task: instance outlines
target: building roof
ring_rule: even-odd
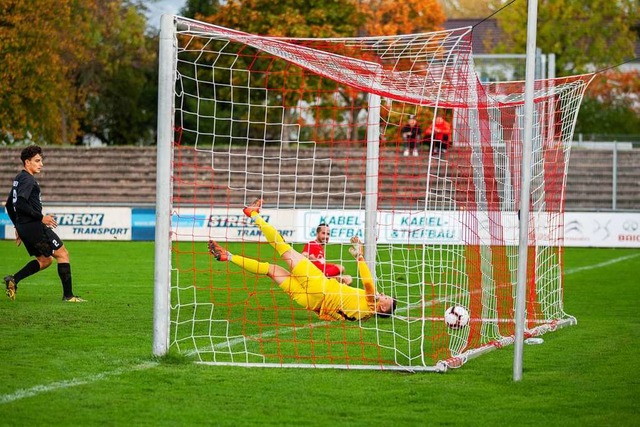
[[[473,27],[472,32],[472,48],[474,54],[483,54],[492,53],[492,49],[500,43],[508,42],[505,38],[502,31],[498,25],[497,20],[493,19],[482,20],[483,18],[475,19],[448,19],[443,25],[446,30],[465,27]],[[525,53],[523,52],[512,52],[515,53]]]

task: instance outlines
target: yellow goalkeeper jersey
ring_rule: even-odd
[[[317,313],[321,320],[344,320],[351,321],[366,320],[375,314],[375,299],[376,291],[370,271],[364,261],[358,261],[358,269],[365,289],[354,288],[341,283],[334,279],[325,277],[320,270],[305,259],[292,270],[293,275],[307,294],[306,304],[307,308]],[[322,295],[321,299],[316,297]]]
[[[364,289],[353,288],[338,282],[334,279],[329,279],[325,291],[325,296],[318,314],[321,320],[344,320],[351,321],[366,320],[375,314],[375,290],[370,290],[369,293]]]

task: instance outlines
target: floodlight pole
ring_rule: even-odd
[[[175,28],[172,15],[163,14],[161,18],[161,24],[159,48],[158,114],[157,129],[157,152],[155,246],[154,290],[153,337],[153,356],[163,356],[168,352],[169,340],[169,311],[171,252],[171,239],[170,235],[171,225],[171,168],[173,121],[173,107],[175,64],[174,48]]]
[[[524,135],[522,151],[521,178],[521,187],[519,210],[519,242],[518,265],[515,320],[515,332],[513,378],[515,382],[522,379],[526,297],[528,250],[529,243],[528,236],[528,228],[530,212],[530,190],[533,129],[534,91],[536,52],[537,0],[528,0],[528,7],[525,88],[524,105]]]

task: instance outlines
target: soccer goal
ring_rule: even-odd
[[[524,82],[482,84],[475,73],[471,47],[471,28],[399,36],[319,39],[272,38],[246,33],[180,17],[164,16],[161,29],[154,339],[154,354],[161,355],[174,350],[203,363],[260,366],[441,371],[464,364],[468,359],[514,342],[515,293],[518,259],[519,210],[523,128]],[[563,226],[564,192],[572,135],[579,106],[590,75],[535,82],[525,337],[536,336],[576,322],[563,307]],[[208,253],[207,242],[211,238],[234,253],[272,263],[282,262],[241,208],[257,198],[265,199],[261,214],[297,251],[312,238],[320,222],[330,226],[330,240],[325,250],[328,261],[343,265],[349,275],[357,276],[356,263],[347,251],[351,236],[360,236],[366,244],[365,255],[379,291],[395,297],[398,303],[394,316],[354,322],[327,322],[294,302],[268,278],[244,271],[230,263],[217,261]],[[469,315],[455,323],[445,321],[445,310],[458,306]],[[402,137],[412,116],[420,129],[414,142]],[[444,130],[438,127],[441,118],[450,125]],[[361,286],[357,277],[351,286]]]

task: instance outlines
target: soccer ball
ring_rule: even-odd
[[[444,318],[445,322],[449,328],[454,329],[459,329],[465,327],[469,323],[470,317],[469,312],[464,307],[460,306],[452,306],[447,309],[444,314]]]

